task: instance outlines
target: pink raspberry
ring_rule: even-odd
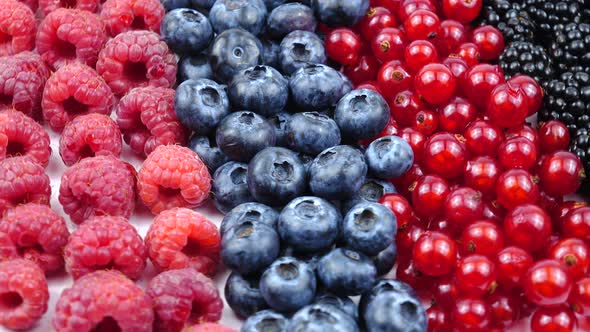
[[[149,257],[156,268],[160,270],[180,269],[190,267],[201,273],[211,276],[217,272],[220,256],[220,235],[216,226],[204,216],[187,208],[175,208],[161,213],[155,218],[149,229],[145,239]]]
[[[0,232],[0,262],[3,261],[11,259],[19,258],[19,255],[16,247],[9,235],[3,232]]]
[[[38,7],[38,0],[17,0],[17,1],[22,3],[28,6],[33,12],[34,13],[37,11]]]
[[[79,224],[90,217],[106,215],[129,218],[135,207],[135,171],[132,166],[111,155],[102,155],[84,159],[65,171],[61,179],[59,194],[59,200],[64,209],[74,223]]]
[[[39,6],[44,16],[60,8],[73,8],[81,10],[85,10],[93,13],[97,12],[99,8],[100,0],[39,0]]]
[[[204,323],[196,325],[187,328],[182,331],[184,332],[238,332],[238,330],[214,323]]]
[[[138,179],[138,194],[142,202],[155,214],[174,207],[197,207],[207,199],[211,188],[211,178],[206,167],[196,153],[185,147],[174,145],[158,146],[146,159],[140,169]]]
[[[45,168],[48,164],[49,158],[51,154],[50,141],[49,135],[42,126],[29,117],[20,112],[12,110],[0,111],[0,160],[17,156],[26,156],[31,158]]]
[[[64,253],[67,271],[76,279],[93,271],[104,269],[117,269],[131,279],[139,279],[146,265],[147,253],[142,239],[135,228],[124,217],[101,216],[103,217],[92,217],[81,224],[78,229],[73,232],[65,248]]]
[[[120,34],[107,42],[104,48],[100,53],[96,68],[99,74],[103,76],[115,94],[122,95],[135,87],[150,86],[166,87],[170,88],[174,86],[176,79],[177,65],[175,56],[157,33],[146,31],[129,31]]]
[[[157,147],[161,145],[179,144],[183,146],[186,142],[187,133],[185,129],[178,120],[174,108],[174,98],[175,92],[173,89],[157,87],[144,87],[133,89],[121,99],[115,109],[117,116],[117,123],[123,132],[125,141],[136,153],[143,155],[149,155]]]
[[[28,203],[16,207],[7,211],[0,222],[0,232],[7,234],[17,249],[21,257],[36,263],[47,273],[55,272],[61,270],[65,264],[62,255],[64,247],[68,241],[69,232],[64,219],[57,213],[48,206],[34,203]]]
[[[41,109],[41,101],[44,87],[46,82],[50,75],[49,69],[39,55],[31,52],[25,52],[12,56],[0,57],[0,108],[13,108],[29,116],[37,116]]]
[[[117,157],[121,155],[122,145],[121,133],[116,123],[109,117],[102,114],[92,113],[77,117],[66,125],[59,140],[59,152],[66,166],[71,166],[83,158],[109,153]]]
[[[160,25],[165,13],[164,7],[159,0],[107,0],[103,5],[100,14],[111,36],[115,36],[123,32],[134,30],[148,30],[160,33]]]
[[[110,115],[115,100],[110,88],[102,78],[97,74],[95,70],[85,65],[78,63],[73,63],[63,67],[58,70],[48,79],[44,90],[42,104],[44,118],[54,130],[60,131],[69,122],[77,116],[90,113],[98,113],[106,115]]]
[[[154,318],[151,300],[143,290],[132,281],[117,271],[97,271],[84,276],[75,281],[72,287],[63,291],[56,305],[56,309],[52,324],[54,329],[61,332],[104,331],[137,332],[151,332]]]
[[[180,332],[187,322],[202,322],[204,321],[215,322],[220,319],[222,314],[223,304],[218,291],[213,281],[204,275],[191,268],[186,268],[167,271],[163,272],[152,279],[146,291],[152,300],[154,306],[155,316],[155,327],[157,331],[170,332]]]
[[[44,274],[40,267],[30,261],[22,259],[14,259],[0,262],[0,325],[10,329],[19,330],[30,329],[40,319],[47,310],[49,297],[48,285]]]
[[[57,69],[71,62],[78,61],[93,67],[96,63],[98,55],[107,39],[106,31],[103,23],[97,15],[84,10],[59,8],[49,13],[45,19],[39,25],[36,43],[38,52],[43,58],[53,69]]]
[[[50,181],[49,177],[44,172],[44,168],[29,157],[14,157],[0,161],[0,216],[7,210],[21,204],[30,203],[49,204],[51,194]]]
[[[17,1],[11,0],[2,1],[2,7],[0,11],[0,56],[13,55],[25,51],[33,50],[35,44],[36,24],[34,12],[26,5]]]

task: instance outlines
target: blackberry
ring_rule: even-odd
[[[532,77],[539,82],[545,83],[554,75],[553,65],[551,59],[542,46],[527,42],[516,41],[509,44],[502,53],[499,58],[499,63],[506,77],[509,78],[517,74],[525,74]]]
[[[570,71],[574,72],[579,71],[590,73],[590,43],[590,24],[584,23],[572,23],[565,25],[559,25],[555,27],[555,34],[550,47],[550,52],[557,66],[556,69],[562,72]]]
[[[579,157],[584,167],[586,174],[590,174],[590,130],[587,128],[582,128],[577,130],[571,142],[571,151]],[[583,184],[580,191],[586,195],[590,194],[590,182],[587,178]]]
[[[505,0],[493,0],[488,2],[484,2],[484,6],[479,19],[479,25],[491,25],[496,27],[503,33],[506,43],[514,41],[533,41],[535,35],[536,25],[529,15],[518,2],[513,2]]]
[[[569,0],[565,1],[543,0],[525,0],[523,6],[533,20],[537,25],[540,32],[544,34],[552,32],[554,27],[560,24],[576,23],[581,22],[584,5],[584,0]]]

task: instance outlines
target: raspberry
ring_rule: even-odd
[[[19,206],[6,212],[0,223],[0,231],[8,235],[18,252],[19,256],[38,264],[46,273],[56,272],[62,269],[64,264],[62,253],[64,247],[68,241],[69,232],[64,219],[56,212],[52,210],[49,206],[33,203],[19,205]]]
[[[8,0],[2,2],[2,10],[0,10],[0,56],[13,55],[25,51],[32,50],[35,45],[36,24],[34,12],[26,5],[17,1],[12,0]]]
[[[117,116],[117,123],[123,132],[124,136],[125,142],[131,146],[132,150],[141,155],[149,155],[158,146],[163,145],[176,144],[185,145],[187,134],[185,129],[177,119],[174,107],[174,99],[175,91],[169,88],[153,87],[133,88],[129,93],[122,98],[115,109]]]
[[[42,57],[53,69],[57,69],[71,62],[78,61],[93,67],[96,63],[99,51],[101,50],[107,39],[106,31],[103,23],[97,15],[83,10],[59,8],[48,14],[46,18],[40,23],[36,40],[37,50]]]
[[[175,55],[171,52],[165,42],[156,33],[147,31],[129,31],[120,34],[108,41],[104,48],[100,53],[96,68],[99,74],[103,76],[115,94],[120,95],[124,94],[135,87],[146,86],[173,87],[176,81],[177,64]]]
[[[0,262],[3,261],[11,259],[18,258],[19,257],[17,249],[10,237],[9,235],[3,232],[0,232]]]
[[[154,306],[155,316],[155,328],[159,331],[165,331],[176,332],[181,331],[186,322],[202,322],[204,321],[215,322],[220,319],[222,314],[223,304],[218,291],[213,281],[204,275],[191,268],[185,268],[163,272],[152,279],[146,291],[151,298]]]
[[[23,3],[26,5],[33,11],[34,14],[37,11],[38,7],[38,0],[19,0],[17,1]]]
[[[0,108],[13,108],[29,116],[37,115],[41,108],[41,101],[44,87],[46,82],[50,75],[49,69],[38,54],[30,52],[25,52],[12,56],[0,57]]]
[[[110,115],[114,101],[114,97],[111,90],[102,77],[97,74],[95,70],[85,65],[78,63],[73,63],[63,67],[58,70],[48,79],[44,90],[42,104],[44,118],[54,130],[60,130],[76,116],[89,113],[97,113]]]
[[[144,291],[132,281],[117,271],[95,271],[75,281],[72,287],[63,291],[56,305],[56,309],[52,324],[54,329],[61,332],[102,331],[141,332],[151,332],[154,316],[150,299]]]
[[[74,223],[79,224],[90,217],[104,215],[130,217],[134,209],[135,201],[135,171],[132,166],[111,155],[103,155],[84,159],[65,171],[61,179],[59,195],[59,200],[65,211]]]
[[[51,154],[50,141],[49,135],[42,126],[29,117],[20,112],[12,110],[0,111],[0,138],[0,152],[0,160],[17,156],[26,156],[31,158],[45,168],[48,164],[49,158]]]
[[[71,166],[83,158],[109,153],[118,157],[121,153],[122,146],[121,133],[116,123],[108,116],[101,114],[93,113],[77,117],[66,125],[60,138],[59,145],[59,152],[66,166]]]
[[[148,30],[160,33],[160,25],[165,13],[164,7],[159,0],[107,0],[103,5],[101,11],[101,16],[111,36],[115,36],[123,32],[134,30]]]
[[[160,270],[180,269],[190,267],[204,274],[211,276],[215,274],[219,262],[220,246],[220,235],[216,226],[201,214],[185,208],[175,208],[161,213],[155,218],[149,229],[145,239],[149,257],[156,268]]]
[[[142,202],[155,214],[174,207],[196,207],[207,199],[211,186],[211,177],[205,165],[200,159],[196,153],[187,148],[174,145],[158,146],[147,158],[140,169],[138,179],[138,194]]]
[[[0,161],[0,215],[2,215],[7,209],[30,202],[49,205],[50,198],[51,194],[50,181],[49,177],[44,172],[44,168],[29,157],[14,157]]]
[[[39,6],[43,14],[46,15],[60,8],[73,8],[90,12],[94,13],[98,11],[100,1],[98,0],[39,0]]]
[[[65,248],[64,253],[67,271],[76,279],[93,271],[104,269],[117,269],[131,279],[139,279],[146,265],[147,253],[142,239],[135,228],[123,217],[102,216],[90,218],[80,225],[78,229],[73,232]]]
[[[202,324],[194,325],[194,326],[186,328],[183,332],[237,332],[237,330],[224,326],[214,323],[204,323]]]
[[[0,262],[0,324],[10,329],[17,329],[21,330],[31,328],[41,317],[47,311],[48,305],[49,295],[47,282],[43,271],[35,264],[27,260],[21,259],[16,259]]]

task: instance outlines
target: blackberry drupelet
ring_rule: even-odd
[[[590,24],[584,23],[571,23],[566,25],[559,25],[555,26],[555,34],[550,47],[550,53],[554,60],[557,70],[563,72],[569,71],[573,72],[580,71],[590,73]]]
[[[515,41],[508,45],[500,56],[499,63],[507,79],[518,74],[525,74],[532,77],[540,83],[543,84],[547,83],[554,75],[553,64],[551,59],[542,46],[527,42]]]
[[[581,21],[584,7],[584,0],[569,0],[565,1],[543,0],[525,0],[523,6],[531,18],[538,26],[541,33],[551,33],[558,24],[566,24]]]
[[[514,41],[532,41],[535,35],[536,25],[529,15],[523,8],[519,2],[503,0],[494,0],[485,2],[480,16],[479,25],[491,25],[496,27],[503,33],[506,43]]]

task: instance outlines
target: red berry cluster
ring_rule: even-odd
[[[578,318],[590,313],[590,247],[590,208],[583,203],[564,201],[564,197],[577,191],[585,175],[580,160],[567,150],[570,134],[562,123],[555,121],[542,123],[537,130],[524,122],[542,106],[543,91],[538,82],[527,76],[519,75],[507,80],[499,66],[490,63],[498,58],[504,47],[503,37],[498,29],[488,26],[474,28],[468,25],[480,12],[483,1],[447,0],[380,0],[374,1],[365,18],[354,27],[330,30],[325,38],[328,57],[344,66],[343,70],[358,88],[368,88],[380,92],[389,102],[392,120],[380,136],[398,135],[410,144],[415,154],[415,163],[404,177],[392,180],[400,194],[388,194],[379,200],[396,214],[399,228],[397,243],[399,255],[396,277],[408,283],[434,304],[428,309],[429,331],[501,331],[534,312],[530,325],[532,331],[572,331]]]

